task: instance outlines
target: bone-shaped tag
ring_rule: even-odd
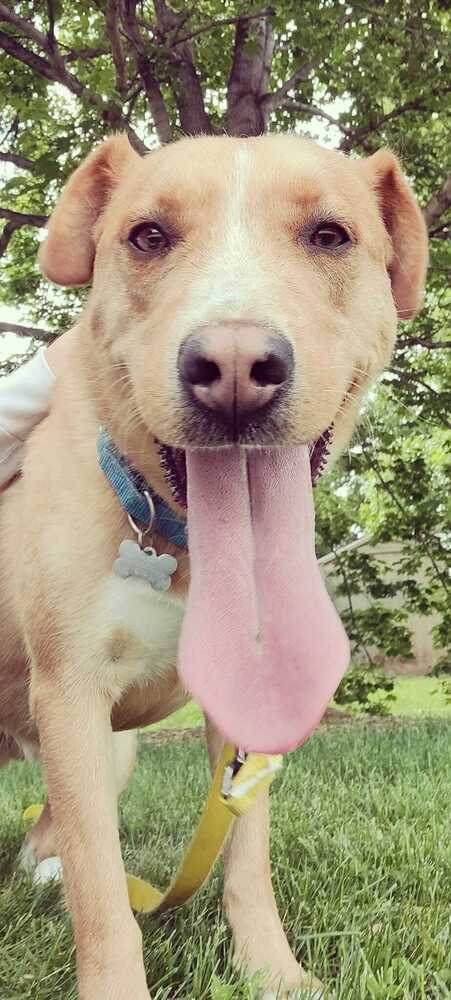
[[[167,591],[171,585],[171,578],[178,565],[176,558],[166,553],[158,556],[153,548],[142,549],[137,542],[127,539],[120,544],[118,557],[114,563],[113,570],[118,576],[125,579],[131,577],[144,580],[150,584],[155,591]]]

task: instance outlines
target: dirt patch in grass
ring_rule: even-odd
[[[396,728],[402,726],[418,726],[420,720],[416,717],[367,715],[355,715],[334,709],[328,709],[322,719],[318,731],[331,727],[338,726],[365,727]],[[171,728],[165,728],[154,731],[147,730],[141,734],[141,740],[154,746],[164,745],[169,742],[178,743],[198,741],[205,737],[205,728],[202,724],[197,726],[177,729]]]
[[[143,742],[152,744],[154,746],[162,745],[168,742],[177,743],[197,741],[204,737],[205,731],[205,726],[199,726],[182,729],[160,729],[157,731],[147,731],[141,734],[141,738]]]

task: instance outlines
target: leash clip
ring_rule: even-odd
[[[236,754],[232,762],[225,768],[221,790],[221,794],[226,800],[231,793],[233,780],[234,778],[245,762],[247,758],[247,753],[241,748],[237,748]]]
[[[242,748],[238,748],[230,763],[224,770],[220,798],[226,808],[235,816],[241,816],[246,814],[262,789],[269,787],[277,773],[282,767],[282,756],[255,752],[245,752]]]

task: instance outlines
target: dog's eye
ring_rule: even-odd
[[[169,249],[170,244],[167,236],[156,223],[141,223],[133,228],[128,237],[129,242],[137,249],[143,253],[152,254],[157,254]]]
[[[334,250],[350,242],[350,238],[347,232],[341,225],[334,223],[323,223],[311,234],[310,242],[314,245],[322,249],[329,250]]]

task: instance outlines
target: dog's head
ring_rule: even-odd
[[[388,361],[394,343],[397,314],[402,320],[414,316],[421,302],[427,257],[425,224],[395,156],[385,149],[365,160],[352,160],[294,136],[267,136],[249,140],[224,137],[186,139],[140,158],[122,135],[108,140],[90,155],[70,179],[52,217],[40,257],[43,272],[54,282],[71,286],[94,281],[87,313],[96,346],[100,382],[115,394],[108,403],[120,445],[121,421],[129,426],[132,411],[157,439],[175,448],[216,446],[236,441],[244,445],[284,445],[315,441],[333,421],[338,448],[349,439],[363,392]]]

